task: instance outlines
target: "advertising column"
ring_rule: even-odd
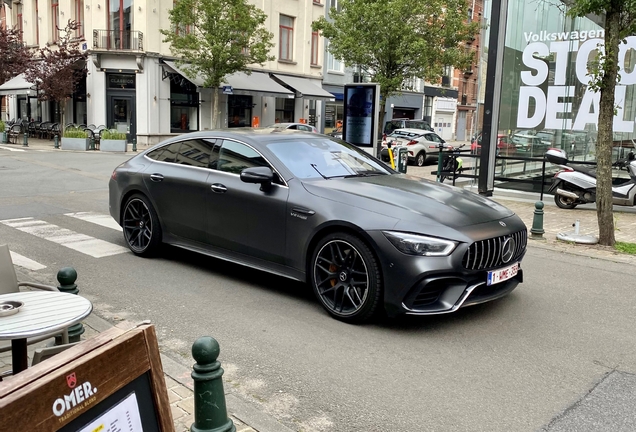
[[[378,148],[376,135],[377,121],[379,114],[379,85],[368,83],[363,84],[350,84],[344,86],[344,107],[343,138],[346,142],[363,148],[367,151],[375,156],[378,154]]]

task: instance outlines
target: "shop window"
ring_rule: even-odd
[[[293,59],[293,32],[294,18],[284,15],[280,15],[280,21],[279,28],[280,34],[279,47],[279,60],[292,61]]]
[[[198,124],[199,110],[199,95],[196,90],[196,86],[178,74],[170,74],[171,128],[171,132],[176,133],[184,133],[199,130]]]
[[[230,95],[228,98],[228,127],[250,127],[252,118],[251,114],[253,106],[252,98],[251,96],[237,95]]]
[[[281,123],[294,122],[294,115],[295,99],[285,99],[277,98],[276,100],[275,123]]]

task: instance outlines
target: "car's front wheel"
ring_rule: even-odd
[[[134,194],[125,202],[122,218],[122,224],[124,236],[126,243],[133,253],[140,256],[151,256],[156,253],[161,242],[161,229],[156,212],[146,196],[139,194]]]
[[[325,309],[334,317],[340,320],[352,323],[358,323],[370,320],[377,311],[381,300],[382,286],[381,274],[379,264],[369,247],[357,237],[346,233],[332,233],[321,240],[317,245],[312,256],[310,274],[310,282],[317,297]]]

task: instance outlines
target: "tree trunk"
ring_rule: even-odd
[[[599,244],[614,247],[615,239],[612,197],[612,161],[613,135],[613,126],[615,103],[615,90],[618,71],[618,57],[620,14],[618,10],[608,10],[606,16],[605,43],[605,55],[603,67],[603,75],[601,83],[597,146],[597,188],[596,195],[597,215],[599,227]]]
[[[218,89],[218,85],[212,87],[213,96],[212,113],[212,124],[210,128],[215,129],[219,128],[218,123],[219,112],[218,108],[219,100]]]

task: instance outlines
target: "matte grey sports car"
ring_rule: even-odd
[[[513,212],[491,200],[457,188],[399,173],[360,149],[335,138],[304,132],[248,128],[190,133],[170,139],[140,153],[116,168],[110,181],[110,213],[123,228],[125,241],[135,254],[145,256],[155,253],[162,242],[309,283],[323,306],[333,317],[350,322],[363,322],[383,310],[390,316],[402,314],[426,315],[453,312],[461,307],[489,301],[507,295],[523,280],[520,263],[526,251],[527,227]]]

